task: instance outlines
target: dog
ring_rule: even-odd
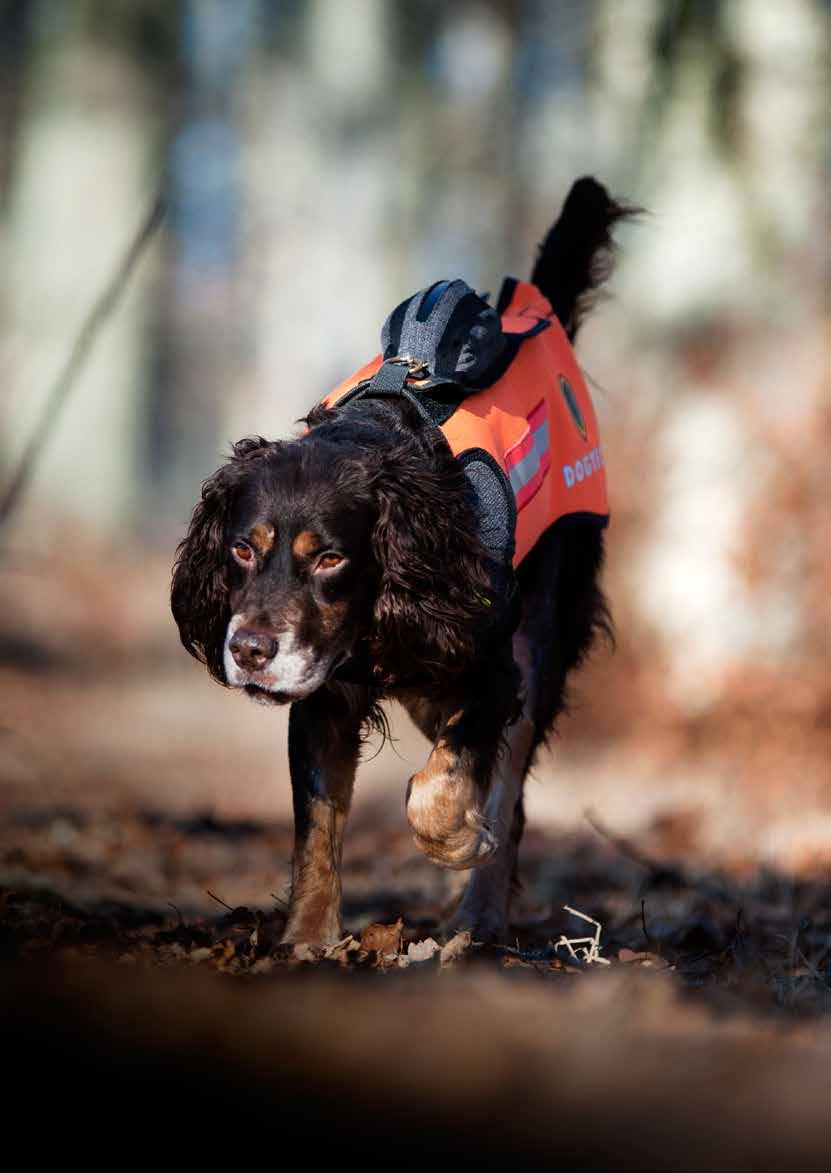
[[[174,563],[171,602],[183,645],[221,683],[269,704],[291,704],[288,743],[295,824],[291,895],[283,941],[324,947],[342,939],[340,860],[360,747],[370,731],[386,730],[381,701],[396,698],[433,745],[427,763],[408,782],[405,810],[417,845],[438,865],[471,873],[446,931],[468,929],[478,941],[495,941],[506,935],[524,820],[522,783],[566,704],[566,682],[600,635],[613,636],[610,611],[600,585],[606,515],[602,454],[588,396],[570,347],[613,264],[613,227],[633,213],[592,178],[577,180],[539,250],[529,285],[508,281],[495,309],[458,282],[441,282],[399,306],[384,328],[385,352],[309,413],[302,436],[285,442],[248,437],[234,445],[231,459],[206,481]],[[481,407],[505,385],[537,404],[531,411]],[[494,455],[480,437],[494,419],[520,431]],[[552,454],[561,434],[578,454],[573,461]],[[407,329],[429,358],[400,342]],[[549,401],[570,416],[544,419]],[[474,446],[452,436],[461,426]],[[511,319],[511,297],[525,290]]]

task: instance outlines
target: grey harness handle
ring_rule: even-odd
[[[482,377],[500,355],[505,345],[499,313],[462,280],[443,280],[415,294],[398,305],[385,322],[381,332],[383,359],[405,358],[416,364],[435,379],[451,381],[472,391],[478,389]]]

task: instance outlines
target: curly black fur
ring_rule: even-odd
[[[332,471],[343,495],[370,494],[375,508],[372,549],[379,577],[369,644],[371,658],[383,685],[409,680],[437,683],[470,668],[483,633],[494,620],[488,604],[492,584],[461,468],[439,435],[424,432],[408,405],[392,407],[366,401],[361,406],[315,410],[306,418],[315,438],[324,442],[335,437],[344,455]]]
[[[205,663],[211,675],[224,685],[223,644],[230,616],[229,601],[227,533],[235,492],[265,458],[276,458],[282,444],[259,437],[248,437],[234,444],[231,460],[203,483],[201,497],[193,512],[187,533],[177,548],[173,570],[171,594],[171,609],[178,626],[181,642],[191,655]]]
[[[537,661],[535,675],[537,686],[533,717],[536,731],[535,748],[555,729],[557,718],[568,709],[567,682],[572,672],[581,665],[599,638],[614,644],[614,631],[610,608],[599,583],[604,557],[604,530],[598,526],[571,524],[567,520],[547,531],[518,569],[518,580],[523,602],[523,625]]]

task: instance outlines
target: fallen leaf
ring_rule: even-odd
[[[293,951],[293,956],[294,960],[302,962],[315,962],[318,960],[320,951],[305,943],[301,943],[294,946]]]
[[[331,946],[326,950],[325,957],[328,960],[335,961],[342,965],[348,965],[350,955],[360,952],[361,948],[360,942],[355,939],[351,934],[333,946]]]
[[[402,918],[400,916],[394,924],[370,924],[362,931],[360,939],[360,947],[367,952],[375,952],[381,956],[396,956],[401,950],[401,944],[403,924]]]
[[[628,963],[639,962],[646,958],[648,953],[635,951],[628,948],[623,947],[619,950],[618,957],[618,961],[622,963]]]
[[[618,957],[618,961],[624,964],[636,964],[644,968],[661,967],[665,967],[667,963],[663,958],[652,952],[647,951],[637,952],[624,947],[619,950]]]
[[[453,937],[441,948],[440,955],[440,965],[444,967],[452,964],[462,957],[471,945],[471,935],[468,931],[463,931],[458,933]]]
[[[233,941],[227,939],[218,942],[214,945],[211,951],[217,965],[220,967],[227,965],[235,956],[235,946]]]
[[[409,944],[407,951],[407,957],[410,962],[425,962],[431,960],[435,955],[441,951],[437,942],[433,938],[429,937],[419,942],[413,942]]]
[[[249,969],[249,973],[254,974],[262,974],[271,972],[275,967],[275,962],[273,958],[267,957],[263,957],[254,962]]]
[[[501,960],[501,968],[506,969],[522,968],[537,969],[536,965],[529,959],[518,955],[504,955]]]

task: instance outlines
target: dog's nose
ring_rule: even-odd
[[[236,631],[228,646],[235,661],[241,668],[251,671],[261,670],[275,655],[278,647],[277,640],[266,632],[243,627]]]

